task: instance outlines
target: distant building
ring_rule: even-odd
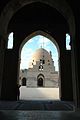
[[[58,87],[58,83],[59,75],[57,71],[55,71],[54,60],[53,62],[51,51],[50,52],[50,53],[44,49],[42,48],[38,49],[37,49],[34,54],[33,54],[31,59],[29,63],[29,68],[27,69],[21,70],[20,73],[20,84],[24,85],[24,86],[26,85],[28,87]]]

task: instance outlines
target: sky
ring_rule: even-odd
[[[58,52],[56,47],[52,42],[52,41],[45,37],[40,35],[36,35],[36,36],[29,40],[27,41],[29,42],[26,42],[22,49],[21,54],[21,58],[20,69],[27,69],[29,64],[29,62],[33,53],[38,49],[42,47],[43,48],[47,50],[49,53],[51,50],[52,54],[52,58],[54,62],[55,70],[58,71],[59,70],[58,65]],[[13,48],[13,34],[12,32],[9,36],[8,47],[9,49]],[[69,50],[71,49],[69,45],[70,39],[70,37],[67,33],[66,35],[66,49]]]
[[[29,62],[32,55],[37,49],[41,48],[41,47],[45,49],[49,52],[52,51],[52,57],[54,61],[54,64],[56,68],[57,71],[58,69],[58,54],[56,46],[51,42],[52,41],[47,38],[40,35],[38,35],[36,36],[31,39],[23,46],[21,54],[21,60],[20,69],[21,69],[25,68],[23,69],[28,68]]]

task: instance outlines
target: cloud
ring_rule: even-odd
[[[21,53],[21,60],[20,69],[28,68],[28,65],[31,57],[33,53],[33,50],[30,48],[24,48]]]
[[[33,51],[33,49],[31,48],[24,48],[21,53],[21,57],[26,57],[27,55],[27,57],[32,55]]]
[[[58,62],[56,61],[54,61],[55,70],[58,71],[59,71],[59,69]]]
[[[38,43],[39,47],[42,47],[40,46],[45,47],[49,46],[50,40],[47,38],[43,36],[39,36]]]
[[[41,44],[43,48],[44,46],[44,50],[45,48],[48,52],[52,51],[52,57],[54,61],[54,64],[56,68],[57,71],[58,69],[58,55],[56,47],[49,39],[40,35],[36,36],[29,40],[23,47],[21,53],[21,60],[20,69],[23,69],[28,68],[29,62],[32,55],[35,50],[41,47]]]

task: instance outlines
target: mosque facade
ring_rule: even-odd
[[[36,50],[34,54],[33,54],[29,63],[29,67],[28,69],[20,70],[20,84],[27,87],[58,87],[59,78],[59,74],[57,70],[56,72],[55,69],[54,62],[52,58],[52,54],[51,51],[49,52],[46,50],[42,48],[40,48]]]

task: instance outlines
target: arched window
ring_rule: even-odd
[[[13,32],[11,32],[8,37],[8,40],[7,49],[13,49]]]
[[[41,64],[39,67],[40,72],[42,69],[43,71],[43,66]]]
[[[66,50],[71,50],[70,41],[70,35],[68,34],[66,34]]]

